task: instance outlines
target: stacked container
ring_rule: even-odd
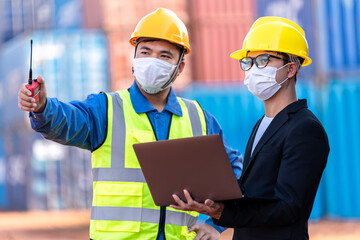
[[[193,62],[193,76],[195,81],[200,82],[212,83],[217,82],[217,83],[240,82],[243,78],[243,73],[240,69],[239,62],[230,58],[231,52],[240,49],[244,38],[255,18],[254,7],[254,1],[246,0],[242,1],[234,0],[225,0],[221,1],[213,0],[199,0],[197,1],[189,1],[190,16],[191,22],[190,27],[192,36]]]
[[[90,0],[78,1],[73,0],[63,1],[9,1],[5,0],[0,2],[5,9],[1,8],[0,19],[7,19],[6,28],[0,27],[0,34],[3,38],[0,47],[0,73],[2,77],[0,81],[3,86],[0,90],[0,172],[7,173],[0,180],[0,208],[8,210],[86,208],[90,206],[92,189],[91,176],[91,154],[81,149],[67,147],[43,139],[40,134],[34,132],[29,125],[28,113],[21,111],[17,105],[17,95],[20,84],[26,82],[28,77],[30,54],[30,39],[33,39],[33,77],[40,75],[45,79],[48,97],[56,97],[65,102],[72,100],[84,100],[88,94],[103,91],[109,91],[108,54],[106,37],[101,29],[85,29],[84,26],[97,27],[101,25],[100,19],[90,19],[91,12],[97,12],[99,8],[90,7],[99,2]],[[35,11],[31,12],[33,8],[30,4],[34,4]]]

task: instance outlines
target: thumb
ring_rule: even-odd
[[[40,85],[44,85],[45,83],[44,79],[40,76],[39,77],[38,75],[37,80]]]
[[[206,199],[205,201],[205,205],[211,208],[215,208],[216,206],[216,205],[214,201],[210,199]]]
[[[189,233],[195,231],[196,233],[199,229],[199,225],[193,225],[189,227],[188,230]]]
[[[46,103],[47,91],[46,93],[45,80],[40,76],[38,76],[37,79],[37,81],[40,85],[40,92],[39,101],[36,103],[37,105],[34,111],[35,112],[42,112],[44,110]]]

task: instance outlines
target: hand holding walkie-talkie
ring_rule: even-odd
[[[31,95],[34,99],[35,98],[36,103],[39,99],[40,89],[40,85],[37,80],[38,79],[32,79],[32,45],[33,41],[31,39],[31,43],[30,60],[30,66],[29,73],[28,84],[26,86],[27,90],[28,88],[31,93]]]
[[[35,79],[32,78],[32,43],[33,41],[31,39],[30,62],[30,66],[28,80],[27,84],[22,84],[19,89],[18,98],[18,105],[20,109],[25,111],[32,112],[42,112],[44,109],[46,105],[46,94],[45,81],[39,76]]]

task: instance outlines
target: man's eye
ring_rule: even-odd
[[[162,55],[161,57],[170,59],[171,57],[167,55]]]

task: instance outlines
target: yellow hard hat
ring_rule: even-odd
[[[287,19],[279,17],[268,16],[257,19],[244,39],[243,48],[232,53],[230,57],[238,60],[246,56],[249,51],[272,51],[290,54],[300,57],[304,59],[302,66],[310,65],[312,61],[308,56],[308,46],[303,29],[295,23]]]
[[[190,46],[188,36],[188,32],[186,27],[184,23],[179,19],[175,13],[170,10],[163,8],[158,8],[157,10],[145,16],[140,20],[131,36],[130,41],[131,45],[136,46],[136,41],[138,38],[145,37],[161,39],[177,44],[185,48],[185,54],[188,54],[190,51]]]

